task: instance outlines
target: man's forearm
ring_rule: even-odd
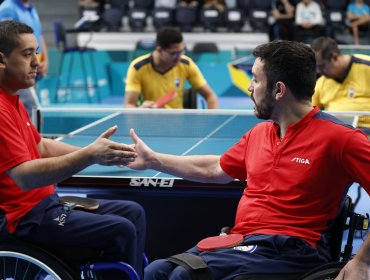
[[[354,258],[355,258],[359,261],[366,263],[370,266],[370,235],[369,235],[363,244],[360,249],[357,253]]]

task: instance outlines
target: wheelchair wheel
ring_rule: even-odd
[[[23,279],[30,280],[68,280],[79,279],[79,276],[74,275],[72,269],[63,263],[60,259],[48,252],[36,246],[20,243],[7,242],[7,244],[0,244],[0,279],[13,280]]]
[[[330,280],[335,279],[335,278],[339,273],[346,263],[347,262],[337,262],[333,263],[330,263],[326,264],[314,269],[300,277],[299,280]]]

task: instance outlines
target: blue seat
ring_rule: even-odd
[[[210,57],[209,62],[214,61],[214,62],[218,62],[219,58],[219,54],[220,52],[218,47],[216,43],[210,42],[199,42],[194,44],[192,50],[193,58],[197,63],[205,56],[209,55]]]
[[[129,0],[109,0],[109,1],[111,8],[114,8],[119,10],[124,13],[126,13],[128,9],[129,5]]]
[[[146,9],[142,8],[131,8],[128,13],[129,27],[130,25],[131,31],[136,32],[141,32],[146,28],[147,24],[148,12]]]
[[[250,25],[254,32],[266,32],[268,28],[268,20],[271,10],[271,0],[251,0],[248,5],[249,9],[249,15],[248,13],[249,21]]]
[[[159,7],[158,8],[154,8],[152,13],[153,23],[154,27],[158,30],[163,27],[166,26],[172,26],[174,22],[174,13],[173,9],[169,8]]]
[[[108,32],[118,32],[122,26],[123,12],[119,9],[115,8],[111,8],[109,9],[108,9],[103,12],[102,19],[103,26],[105,26],[106,27]]]
[[[149,10],[153,9],[154,5],[154,0],[137,0],[133,1],[134,3],[134,7],[137,8],[141,8],[149,11]]]
[[[327,34],[330,36],[334,37],[336,33],[340,32],[341,33],[342,32],[347,28],[345,23],[346,15],[347,0],[329,0],[326,2],[325,9],[325,17],[327,24]]]
[[[224,19],[227,30],[231,32],[240,32],[243,27],[245,23],[245,12],[239,8],[228,8],[226,9],[225,10],[225,17]]]
[[[201,23],[205,31],[207,31],[216,32],[221,23],[221,15],[219,10],[215,8],[202,8],[200,11],[200,17]]]
[[[182,32],[191,32],[193,27],[196,23],[198,14],[197,15],[198,10],[196,8],[188,7],[177,7],[175,11],[175,22]]]

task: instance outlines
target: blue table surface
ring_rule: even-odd
[[[129,135],[130,128],[134,128],[136,132],[143,141],[155,151],[179,155],[206,154],[222,154],[242,137],[243,134],[260,121],[253,115],[224,114],[220,115],[214,114],[210,115],[206,114],[171,114],[167,115],[162,113],[157,114],[153,113],[147,114],[129,114],[115,113],[106,118],[105,120],[96,122],[93,126],[87,126],[78,131],[72,132],[70,136],[62,139],[63,142],[79,146],[85,146],[93,142],[97,136],[110,127],[114,125],[118,125],[118,131],[110,138],[114,141],[131,144],[133,143]],[[160,174],[156,171],[152,170],[137,171],[126,168],[120,168],[113,166],[104,166],[94,165],[85,169],[76,175],[90,176],[129,177],[173,177],[167,174]]]

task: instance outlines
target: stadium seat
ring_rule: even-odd
[[[156,44],[155,40],[151,40],[148,39],[144,40],[140,40],[136,42],[134,52],[133,50],[132,54],[130,58],[130,61],[140,56],[151,52],[155,50]]]
[[[114,8],[119,10],[123,13],[126,13],[128,9],[129,5],[129,0],[109,0],[109,1],[111,8]]]
[[[133,1],[134,3],[134,8],[140,8],[144,9],[148,11],[152,9],[153,9],[154,5],[154,0],[137,0]]]
[[[165,26],[172,26],[173,24],[173,16],[174,12],[173,9],[167,8],[154,8],[152,13],[153,23],[154,27],[158,30],[162,27]]]
[[[269,0],[251,0],[249,3],[249,14],[248,16],[250,25],[254,32],[266,32],[268,28],[268,20],[271,10],[271,1]]]
[[[111,8],[104,11],[102,17],[102,23],[105,28],[106,26],[107,31],[110,32],[118,32],[122,26],[122,24],[123,12],[119,9],[115,8]]]
[[[241,9],[244,13],[247,13],[249,9],[249,7],[251,0],[237,0],[237,8]]]
[[[329,0],[326,2],[325,9],[325,16],[327,24],[327,34],[332,37],[334,37],[337,32],[343,32],[346,28],[345,20],[346,18],[346,14],[347,0]]]
[[[245,23],[245,15],[244,11],[238,8],[229,8],[225,9],[225,19],[224,19],[227,30],[231,32],[240,32],[243,27]]]
[[[154,0],[136,0],[131,2],[133,2],[133,7],[129,9],[128,15],[129,23],[129,27],[130,25],[132,31],[135,32],[141,32],[146,28],[148,16],[151,15],[151,12],[154,6]]]
[[[219,49],[216,43],[210,42],[198,42],[200,43],[195,43],[193,47],[192,52],[195,54],[200,54],[206,52],[219,52]]]
[[[140,8],[132,8],[130,9],[129,10],[128,17],[129,21],[129,25],[131,29],[131,31],[136,32],[141,32],[146,28],[147,24],[147,17],[148,13],[146,9]]]
[[[221,15],[219,10],[215,8],[202,8],[200,11],[200,17],[201,23],[205,31],[207,31],[216,32],[221,22]]]
[[[197,20],[197,10],[196,8],[188,7],[177,7],[175,11],[175,22],[179,27],[182,32],[188,32],[192,31],[192,29]]]
[[[209,53],[216,54],[218,57],[219,53],[219,49],[216,43],[210,42],[198,42],[193,45],[192,53],[193,55],[193,59],[196,61],[198,61],[201,56],[201,55],[206,54],[211,54]]]

